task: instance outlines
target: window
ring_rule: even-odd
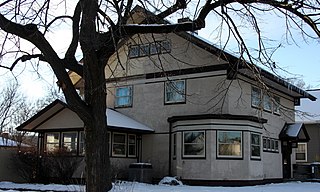
[[[84,155],[85,153],[85,135],[83,131],[80,132],[79,145],[79,155]]]
[[[59,148],[60,137],[59,133],[46,133],[45,140],[46,138],[45,144],[46,142],[45,148],[46,152],[54,152],[58,150]]]
[[[143,44],[145,45],[141,45],[140,48],[140,56],[148,56],[149,54],[149,44]]]
[[[64,151],[69,152],[73,154],[77,154],[77,138],[78,140],[77,132],[65,132],[67,133],[62,133],[62,144],[63,150],[66,150]]]
[[[260,159],[261,155],[261,147],[260,142],[261,138],[259,134],[257,134],[251,133],[251,158],[258,159]]]
[[[150,55],[152,55],[159,54],[161,51],[161,46],[160,42],[153,42],[155,43],[151,43],[150,46]]]
[[[205,157],[205,132],[203,131],[186,131],[188,132],[183,132],[183,157]]]
[[[126,156],[126,134],[120,133],[113,133],[113,138],[112,151],[112,155],[115,156]]]
[[[128,136],[128,157],[136,157],[136,135],[130,134]]]
[[[298,143],[298,146],[297,146],[295,154],[296,154],[296,161],[299,162],[307,162],[307,143]]]
[[[280,114],[280,97],[276,96],[274,96],[274,108],[273,109],[275,114]]]
[[[164,41],[162,41],[161,46],[161,52],[163,53],[167,53],[171,52],[171,45],[170,41],[166,40]]]
[[[123,87],[118,87],[116,88],[115,101],[115,107],[128,107],[132,106],[132,86],[127,86]]]
[[[270,112],[272,111],[272,104],[269,94],[268,96],[266,92],[263,96],[263,109]]]
[[[137,45],[133,45],[135,46],[130,46],[129,51],[129,58],[132,58],[139,57],[140,49],[141,48]]]
[[[263,140],[263,151],[266,152],[279,152],[279,143],[278,143],[279,141],[278,140],[266,137],[264,137]]]
[[[185,102],[185,80],[177,80],[179,81],[174,81],[166,82],[165,85],[165,103],[181,103]]]
[[[175,158],[176,157],[177,145],[177,135],[175,132],[173,135],[173,157]]]
[[[150,43],[135,45],[131,45],[129,48],[128,58],[134,58],[153,55],[164,53],[170,53],[171,51],[171,42],[168,40],[164,40],[162,41],[158,41]]]
[[[240,131],[219,131],[217,132],[218,138],[217,140],[218,144],[217,143],[218,151],[218,157],[235,158],[241,158],[242,156],[242,132]]]
[[[252,88],[251,101],[251,105],[254,107],[260,107],[261,103],[261,90],[259,88],[253,87]]]

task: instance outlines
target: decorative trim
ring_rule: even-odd
[[[243,115],[222,114],[202,114],[198,115],[194,115],[178,116],[173,116],[168,118],[167,120],[170,124],[171,123],[179,121],[194,120],[213,119],[217,119],[236,120],[245,120],[252,121],[258,123],[267,123],[267,119],[257,117],[253,116]]]

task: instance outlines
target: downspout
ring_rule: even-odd
[[[171,176],[172,176],[172,171],[171,167],[172,163],[172,137],[171,139],[172,135],[172,124],[170,120],[169,125],[169,164],[168,175]]]

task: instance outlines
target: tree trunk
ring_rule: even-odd
[[[86,120],[84,123],[85,127],[85,151],[86,173],[86,192],[99,192],[106,191],[110,190],[112,186],[111,181],[110,164],[108,146],[107,128],[106,113],[106,100],[105,87],[104,68],[102,63],[94,56],[90,55],[86,55],[84,59],[84,66],[85,88],[85,99],[86,103],[90,106],[91,110],[91,118]],[[90,65],[90,70],[86,69]]]

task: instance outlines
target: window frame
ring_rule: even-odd
[[[216,147],[217,147],[216,151],[217,155],[217,159],[243,159],[243,131],[235,130],[217,130],[217,136],[216,140],[217,144]],[[240,149],[240,155],[223,155],[219,154],[220,152],[220,145],[224,144],[224,145],[229,144],[231,143],[221,143],[219,140],[220,133],[233,133],[231,132],[236,132],[240,133],[240,145],[239,143]]]
[[[84,156],[85,154],[85,135],[84,131],[80,131],[79,134],[79,140],[78,153],[80,156]]]
[[[174,133],[173,136],[173,146],[172,153],[172,157],[175,159],[177,155],[177,133]]]
[[[307,162],[308,160],[307,154],[309,153],[307,153],[308,149],[307,146],[307,142],[301,142],[297,143],[297,148],[295,150],[295,158],[296,162]],[[305,158],[303,159],[297,159],[297,153],[302,154],[304,154]],[[300,152],[298,151],[299,149],[299,144],[300,146],[303,145],[304,147],[304,152]]]
[[[175,80],[167,81],[165,82],[164,91],[164,95],[165,104],[182,104],[186,103],[186,80],[184,79],[182,80]],[[179,99],[168,100],[168,93],[172,93],[173,94],[173,98],[176,98],[178,94],[178,97],[182,97],[182,99],[179,98]],[[184,90],[180,91],[178,86],[176,85],[181,82],[183,82],[183,89]],[[182,94],[179,93],[182,92]],[[169,91],[171,92],[168,92]]]
[[[206,157],[206,132],[203,130],[192,130],[188,131],[183,131],[182,134],[182,158],[188,159],[186,158],[199,159],[205,159]],[[196,132],[203,133],[203,141],[200,143],[186,143],[185,140],[185,133],[190,133],[192,132]],[[187,144],[188,145],[203,145],[203,154],[195,155],[189,155],[185,154],[185,149],[186,149],[185,145]]]
[[[274,99],[273,106],[273,113],[279,115],[280,115],[280,105],[281,107],[280,103],[280,99],[282,99],[278,96],[275,96],[274,94],[273,99]]]
[[[261,89],[257,87],[253,86],[251,88],[251,106],[255,108],[260,108],[261,106],[262,100],[262,96]],[[257,97],[255,94],[253,93],[257,93]],[[253,99],[255,99],[256,97],[257,101]]]
[[[131,85],[126,85],[128,86],[123,86],[115,87],[115,100],[114,102],[115,108],[121,108],[132,107],[133,103],[133,86]],[[121,89],[129,89],[128,92],[130,94],[126,95],[118,95],[118,90],[120,90]],[[123,104],[119,104],[119,99],[123,99],[121,98],[128,98],[128,101],[130,102]]]
[[[128,157],[137,157],[137,136],[134,134],[127,134],[127,144],[128,142],[127,151]],[[130,154],[130,146],[134,146],[134,154]],[[130,144],[130,138],[129,138],[130,136],[134,136],[134,141],[133,145],[131,142]]]
[[[250,143],[251,149],[250,151],[251,159],[257,160],[261,160],[261,134],[257,133],[251,133],[250,136]],[[257,156],[253,155],[253,153],[254,147],[258,147],[259,149],[259,155]],[[253,143],[254,139],[253,140],[253,136],[258,136],[259,140],[258,141],[259,143],[257,144]]]
[[[114,132],[112,134],[112,157],[127,157],[127,135],[126,133]],[[115,145],[123,145],[124,147],[124,154],[118,154],[114,153]],[[124,143],[118,143],[114,142],[115,135],[124,135],[124,139],[125,139]]]
[[[67,153],[69,154],[69,153],[73,155],[77,155],[78,151],[78,131],[72,131],[68,132],[61,132],[61,148],[59,148],[65,150],[65,144],[68,143],[66,144],[71,144],[72,146],[72,143],[74,143],[75,147],[75,149],[74,149],[75,151],[70,151],[66,150]],[[73,142],[72,142],[73,141],[69,142],[65,142],[65,140],[64,142],[65,134],[74,134],[75,132],[75,137],[73,137],[77,140]]]
[[[279,140],[277,139],[267,137],[263,137],[263,152],[267,152],[278,153],[279,151]]]
[[[263,110],[268,112],[272,112],[273,109],[271,97],[266,93],[263,94],[263,99],[262,103],[263,107]]]
[[[52,153],[56,151],[54,150],[46,150],[48,149],[47,145],[50,144],[48,145],[53,145],[57,144],[58,148],[56,149],[60,150],[61,144],[60,145],[61,141],[60,141],[61,139],[60,132],[46,132],[44,138],[45,138],[44,147],[44,152],[47,153]],[[47,135],[48,136],[50,134],[57,134],[58,136],[58,142],[52,142],[48,143]]]
[[[131,45],[129,46],[128,57],[131,58],[136,58],[140,56],[140,45]]]

